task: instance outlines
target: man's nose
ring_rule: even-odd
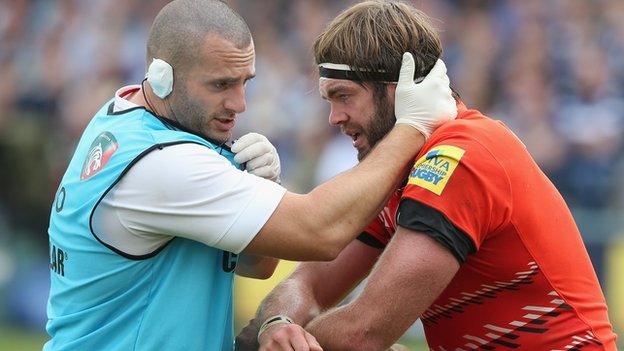
[[[226,99],[224,103],[225,109],[233,111],[236,113],[243,113],[246,109],[246,104],[245,91],[244,86],[242,86],[233,90]]]
[[[335,108],[334,106],[331,106],[329,117],[329,124],[333,126],[337,126],[344,123],[348,120],[348,116],[343,110]]]

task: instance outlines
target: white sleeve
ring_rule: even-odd
[[[209,246],[236,253],[242,251],[262,228],[279,204],[287,189],[277,184],[236,169],[224,157],[204,146],[189,143],[170,146],[152,151],[136,163],[103,200],[94,213],[93,226],[95,234],[104,242],[125,253],[133,255],[142,255],[152,252],[175,236],[196,240]]]

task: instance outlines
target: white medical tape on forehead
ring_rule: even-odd
[[[320,66],[319,67],[327,68],[328,69],[339,70],[352,71],[352,70],[350,66],[345,64],[325,63],[322,63],[318,65]]]

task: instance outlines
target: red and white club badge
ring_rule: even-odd
[[[86,159],[85,160],[82,167],[81,180],[85,180],[90,178],[99,172],[100,170],[104,168],[114,153],[118,148],[118,144],[114,136],[109,132],[103,132],[97,137],[91,145]]]

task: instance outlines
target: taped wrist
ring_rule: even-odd
[[[260,326],[257,337],[259,342],[261,334],[269,328],[274,325],[281,324],[294,324],[293,320],[288,317],[284,315],[278,315],[267,318],[264,323]]]

